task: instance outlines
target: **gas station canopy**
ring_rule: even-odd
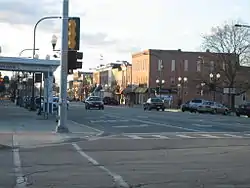
[[[59,65],[60,65],[60,61],[58,60],[54,60],[36,59],[25,58],[15,57],[1,57],[0,55],[0,70],[9,71],[18,71],[37,72],[54,72]]]

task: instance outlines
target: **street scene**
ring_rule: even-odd
[[[248,15],[250,2],[216,2],[190,1],[123,1],[94,1],[76,0],[48,1],[44,0],[36,1],[13,0],[0,2],[0,26],[5,29],[0,30],[0,188],[118,188],[250,188],[250,182],[250,50],[250,20]]]

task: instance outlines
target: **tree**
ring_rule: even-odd
[[[236,87],[237,75],[241,69],[241,65],[245,65],[248,64],[249,57],[250,53],[250,30],[246,28],[240,27],[235,27],[235,23],[236,24],[240,23],[237,21],[233,21],[233,22],[225,24],[221,26],[213,27],[210,34],[203,36],[203,41],[202,48],[207,49],[215,54],[220,63],[216,63],[215,68],[224,75],[224,84],[228,87],[232,88]],[[231,106],[234,107],[234,101],[235,95],[232,95],[231,102]]]

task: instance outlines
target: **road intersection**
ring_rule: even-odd
[[[156,187],[162,188],[169,187],[174,188],[185,187],[216,187],[220,188],[243,187],[250,187],[249,169],[250,139],[249,118],[185,113],[177,112],[145,112],[140,108],[106,107],[104,111],[94,110],[85,111],[83,103],[76,103],[71,105],[68,115],[68,124],[71,134],[56,134],[54,130],[56,125],[55,118],[51,117],[47,120],[42,120],[26,110],[12,105],[1,107],[0,122],[0,144],[5,147],[0,148],[0,187],[35,187],[77,187],[108,188],[112,187],[127,188],[135,188],[139,187],[148,188]]]

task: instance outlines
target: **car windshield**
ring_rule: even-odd
[[[60,100],[57,98],[53,98],[53,102],[58,102]]]
[[[91,97],[87,100],[90,101],[101,101],[101,98],[99,97]]]
[[[202,103],[202,100],[192,100],[192,103]]]
[[[161,102],[163,101],[159,98],[153,98],[152,97],[151,102]]]

